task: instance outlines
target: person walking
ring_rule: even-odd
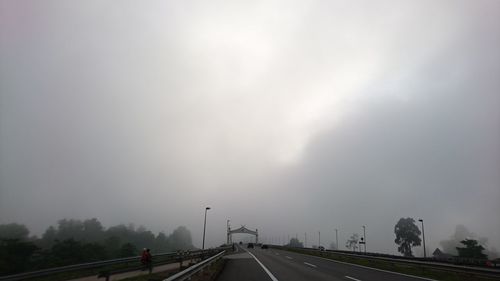
[[[149,248],[144,248],[141,258],[141,262],[144,267],[143,266],[143,271],[147,269],[151,275],[153,266],[152,265],[152,256]]]

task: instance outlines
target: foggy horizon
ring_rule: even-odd
[[[335,229],[339,230],[339,248],[345,250],[345,239],[366,227],[367,250],[398,255],[393,228],[400,218],[424,219],[428,255],[457,232],[486,241],[485,249],[500,250],[500,51],[500,1],[269,1],[246,2],[88,1],[71,3],[62,1],[4,1],[0,2],[0,224],[21,223],[38,236],[61,219],[97,219],[106,227],[119,224],[142,225],[156,233],[186,226],[191,232],[194,246],[201,247],[204,211],[208,205],[206,246],[215,247],[226,242],[226,220],[230,220],[232,228],[258,229],[260,239],[296,237],[302,242],[307,231],[307,246],[317,244],[319,230],[324,247],[335,241]],[[423,247],[414,247],[415,255],[420,256]]]

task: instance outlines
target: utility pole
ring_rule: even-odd
[[[304,233],[305,239],[305,243],[304,247],[307,248],[307,233]]]
[[[320,237],[320,231],[318,231],[318,249],[321,245],[321,241],[320,239],[321,235]]]
[[[211,209],[210,207],[206,207],[205,210],[204,225],[203,235],[202,250],[204,249],[205,239],[206,225],[206,221],[207,211]]]
[[[227,244],[229,245],[231,241],[229,240],[231,240],[230,237],[230,226],[229,224],[230,220],[228,218],[227,223]]]
[[[363,227],[364,236],[363,234],[364,240],[364,251],[366,255],[366,233],[365,229],[366,229],[365,225],[361,226]]]
[[[338,229],[335,229],[336,237],[336,250],[339,250],[338,239]]]
[[[425,238],[424,224],[423,219],[419,219],[419,220],[422,224],[422,228],[423,242],[424,254],[424,258],[426,258],[426,253]]]

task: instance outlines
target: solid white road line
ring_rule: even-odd
[[[278,280],[264,265],[249,251],[245,249],[245,251],[251,255],[258,263],[261,266],[271,279],[273,281],[278,281]]]
[[[347,278],[355,281],[360,281],[362,280],[358,279],[348,276],[344,276]]]
[[[312,267],[317,268],[317,266],[313,264],[305,262],[303,263],[305,264]]]
[[[292,258],[293,260],[293,258],[289,256],[284,256],[287,258],[291,260]]]

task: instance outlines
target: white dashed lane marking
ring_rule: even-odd
[[[305,264],[312,267],[317,268],[317,266],[313,264],[305,262],[303,263]]]

